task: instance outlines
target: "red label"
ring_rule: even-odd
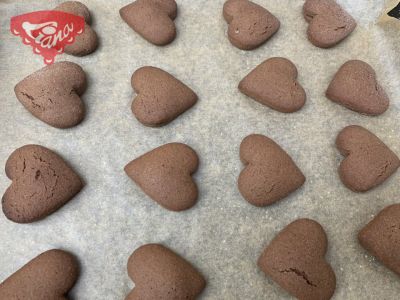
[[[12,17],[11,20],[10,29],[13,34],[21,37],[24,44],[32,46],[33,52],[42,56],[43,56],[45,64],[51,64],[55,61],[55,56],[64,52],[64,49],[67,44],[71,44],[75,41],[75,37],[84,32],[85,23],[84,18],[79,16],[59,11],[38,11]]]

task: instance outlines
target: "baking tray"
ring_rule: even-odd
[[[25,225],[11,223],[0,213],[0,282],[41,252],[51,248],[61,248],[74,252],[81,262],[82,272],[78,282],[71,294],[74,299],[123,299],[133,285],[126,272],[127,259],[134,249],[145,243],[161,243],[175,250],[195,265],[207,278],[207,286],[200,299],[291,299],[289,295],[264,275],[255,264],[262,250],[281,229],[295,219],[305,217],[317,220],[326,230],[329,241],[327,257],[337,275],[337,286],[334,299],[397,299],[400,292],[400,282],[397,276],[377,262],[360,247],[356,238],[358,230],[384,207],[398,201],[399,172],[379,187],[367,193],[357,194],[345,188],[338,178],[337,170],[341,157],[333,144],[337,134],[346,125],[359,124],[374,132],[396,153],[400,155],[399,108],[399,34],[375,25],[385,1],[337,1],[357,19],[358,26],[354,33],[337,47],[325,50],[314,47],[306,38],[306,23],[302,16],[302,0],[256,0],[280,19],[281,27],[278,33],[262,47],[248,52],[236,49],[229,42],[226,35],[227,26],[222,17],[223,0],[178,0],[179,12],[176,22],[178,33],[176,40],[167,47],[156,47],[143,40],[120,19],[118,11],[129,0],[84,0],[94,16],[94,27],[101,40],[101,47],[92,55],[81,58],[62,55],[56,61],[67,60],[81,64],[90,79],[88,89],[83,98],[88,110],[82,125],[66,130],[55,129],[32,117],[17,100],[13,91],[14,85],[27,75],[43,67],[43,60],[8,31],[11,16],[33,11],[53,8],[62,1],[0,1],[0,142],[0,166],[4,166],[10,153],[21,145],[36,143],[54,150],[63,156],[85,180],[86,185],[82,192],[64,207],[43,221]],[[202,162],[195,176],[200,192],[198,204],[188,211],[176,213],[165,210],[146,197],[124,173],[123,168],[130,160],[160,145],[174,141],[187,143],[196,150]],[[271,137],[290,154],[307,177],[305,185],[290,197],[270,207],[256,208],[247,203],[239,194],[236,182],[242,166],[238,156],[241,139],[252,133],[259,133]],[[133,116],[130,109],[133,94],[129,78],[137,68],[145,65],[153,65],[167,70],[195,90],[199,97],[197,105],[168,125],[161,128],[145,128]],[[273,55],[287,57],[298,66],[300,82],[307,92],[307,104],[297,114],[283,114],[267,108],[239,93],[236,85],[252,68]],[[390,110],[378,117],[362,116],[333,103],[325,98],[324,93],[333,75],[342,64],[349,59],[361,59],[371,64],[391,99]],[[10,183],[4,172],[0,172],[0,190],[4,191]]]

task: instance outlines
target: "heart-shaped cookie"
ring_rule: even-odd
[[[302,186],[305,181],[305,177],[301,171],[296,165],[288,154],[277,144],[272,140],[262,135],[253,134],[246,137],[242,142],[240,146],[240,158],[245,167],[240,174],[238,181],[238,187],[241,194],[247,201],[256,206],[264,206],[272,204],[277,201],[284,198]]]
[[[64,205],[82,189],[83,183],[80,178],[66,163],[62,158],[52,151],[44,147],[37,145],[26,145],[14,151],[7,160],[5,169],[7,175],[12,181],[11,185],[4,194],[2,200],[2,209],[7,218],[18,223],[30,223],[44,218]]]
[[[302,108],[306,100],[306,94],[303,88],[297,81],[297,77],[298,75],[296,66],[286,58],[275,57],[266,60],[249,73],[239,84],[239,89],[242,93],[267,106],[280,112],[289,113],[297,111]]]
[[[196,203],[198,195],[198,190],[196,185],[191,176],[198,169],[199,160],[195,151],[187,145],[179,143],[170,143],[159,147],[149,152],[130,162],[125,168],[126,173],[148,196],[165,208],[174,211],[181,211],[190,208]]]
[[[380,139],[366,129],[360,126],[351,125],[343,129],[338,135],[336,141],[336,146],[340,152],[345,158],[341,163],[339,169],[340,178],[344,185],[353,191],[358,192],[365,192],[377,186],[382,183],[396,171],[400,165],[400,161],[396,154],[391,151]]]
[[[80,66],[71,62],[58,62],[43,68],[30,75],[24,79],[15,86],[15,93],[18,99],[30,113],[42,121],[56,128],[67,128],[72,127],[78,124],[83,120],[85,113],[84,105],[80,97],[86,91],[86,75]]]
[[[75,15],[83,17],[85,19],[85,23],[84,32],[76,37],[74,43],[66,45],[65,50],[64,48],[65,53],[77,56],[84,56],[89,54],[93,52],[97,49],[98,43],[98,38],[96,32],[92,29],[91,24],[91,17],[89,9],[85,5],[80,2],[76,1],[66,1],[57,6],[54,10],[66,12]]]
[[[388,206],[384,209],[359,232],[358,238],[361,245],[368,251],[377,258],[387,267],[394,272],[400,275],[400,250],[399,246],[400,242],[400,204],[396,204]]]
[[[69,253],[61,250],[54,249],[45,252],[36,257],[0,284],[0,299],[5,300],[67,300],[67,295],[69,291],[74,285],[78,278],[79,274],[79,266],[75,257]]]
[[[131,84],[137,95],[132,103],[132,111],[136,118],[144,125],[154,127],[162,126],[170,122],[190,108],[197,102],[197,95],[187,86],[170,74],[158,68],[147,66],[136,70],[132,76]]]
[[[126,298],[125,300],[151,300],[156,299],[171,300],[180,299],[195,300],[205,287],[206,283],[204,278],[191,264],[169,249],[159,244],[148,244],[138,248],[133,252],[128,261],[128,276],[135,282],[135,287]]]
[[[352,110],[360,113],[374,116],[382,114],[388,109],[389,103],[389,98],[377,81],[375,72],[369,64],[359,60],[351,60],[342,65],[331,82],[326,92],[326,96],[331,100]]]
[[[328,243],[326,233],[320,224],[315,221],[308,219],[299,219],[286,226],[271,242],[265,249],[258,261],[258,265],[265,274],[298,299],[306,300],[327,300],[331,298],[334,293],[336,285],[336,277],[331,267],[325,260],[325,256]]]
[[[308,38],[313,45],[322,48],[329,48],[334,46],[339,43],[352,33],[356,27],[356,22],[351,15],[350,15],[338,4],[333,0],[306,0],[306,1],[303,7],[303,13],[306,20],[309,24],[307,32]]]
[[[120,15],[125,22],[135,31],[145,39],[151,43],[161,46],[171,43],[175,39],[176,31],[174,21],[177,15],[177,3],[173,0],[137,0],[132,3],[120,9]]]
[[[238,48],[244,50],[251,50],[258,47],[264,43],[276,33],[280,27],[280,23],[278,19],[266,9],[259,5],[247,0],[229,0],[225,2],[223,9],[223,15],[227,23],[229,24],[228,29],[228,37],[231,43]]]

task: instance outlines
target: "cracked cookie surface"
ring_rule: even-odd
[[[58,209],[66,203],[82,189],[83,183],[79,176],[70,168],[62,158],[52,151],[44,147],[37,145],[26,145],[14,151],[7,160],[5,170],[8,177],[12,180],[12,184],[6,191],[2,199],[2,208],[5,215],[8,219],[18,223],[30,223],[44,218]]]
[[[86,91],[86,75],[82,68],[77,64],[70,62],[58,62],[43,68],[28,76],[17,84],[14,90],[18,99],[30,113],[42,121],[56,128],[67,128],[72,127],[78,124],[83,120],[85,113],[85,108],[80,96]]]
[[[327,249],[328,240],[325,232],[321,225],[315,221],[308,219],[299,219],[286,226],[271,242],[265,249],[259,259],[258,264],[262,271],[295,297],[304,300],[320,300],[329,299],[333,296],[336,285],[336,277],[331,267],[324,259]]]
[[[333,0],[307,0],[303,7],[303,13],[304,17],[309,24],[307,33],[309,41],[316,46],[322,48],[329,48],[334,46],[339,43],[352,33],[356,27],[356,22],[351,15],[346,12],[342,7]]]

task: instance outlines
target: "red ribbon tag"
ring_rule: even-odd
[[[42,56],[43,56],[45,64],[54,64],[55,56],[63,53],[66,45],[74,42],[76,36],[83,33],[85,25],[84,18],[79,16],[59,11],[38,11],[17,16],[11,17],[10,29],[13,34],[21,37],[24,44],[32,46],[33,52]]]

